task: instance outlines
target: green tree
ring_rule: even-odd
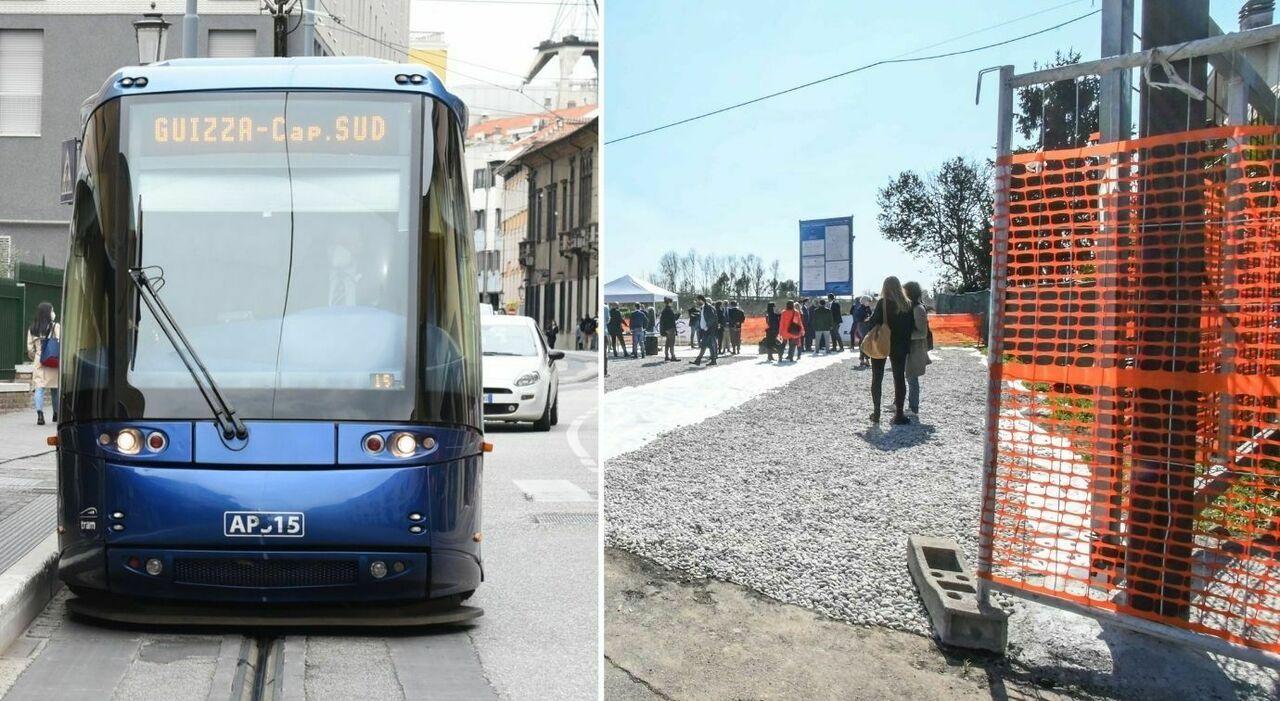
[[[959,156],[943,163],[939,171],[921,176],[911,171],[903,171],[878,192],[877,201],[880,211],[876,217],[881,231],[888,240],[899,243],[909,253],[935,261],[941,268],[943,284],[956,292],[965,292],[985,289],[989,283],[991,264],[990,246],[993,210],[993,196],[990,188],[992,169],[990,163],[979,163]]]
[[[1085,145],[1091,134],[1099,130],[1099,103],[1100,77],[1088,76],[1072,81],[1059,81],[1048,84],[1023,87],[1018,90],[1018,112],[1015,116],[1016,127],[1021,136],[1031,142],[1023,150],[1040,150],[1042,131],[1044,149],[1073,148]],[[1035,63],[1035,69],[1059,67],[1079,63],[1081,56],[1079,52],[1070,49],[1065,53],[1056,51],[1054,60],[1044,66]]]

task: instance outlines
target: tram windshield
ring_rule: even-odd
[[[445,419],[453,412],[440,405],[465,401],[467,333],[460,319],[441,311],[441,294],[454,304],[467,290],[464,253],[439,241],[456,233],[457,188],[432,176],[438,139],[449,147],[449,135],[431,115],[431,101],[418,96],[369,93],[220,92],[131,97],[119,109],[119,168],[115,193],[99,191],[99,200],[126,198],[132,245],[105,244],[164,282],[158,293],[240,415],[249,418]],[[111,345],[120,399],[133,406],[130,414],[151,417],[203,417],[208,412],[186,367],[147,308],[125,290],[122,334]],[[446,271],[423,263],[433,243],[455,260]],[[436,186],[445,191],[438,201],[423,196]],[[419,293],[419,275],[436,274]],[[423,399],[422,390],[434,390],[435,398]],[[419,345],[430,351],[420,362]],[[424,401],[436,406],[424,415]]]

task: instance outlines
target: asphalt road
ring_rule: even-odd
[[[560,424],[547,434],[524,427],[490,427],[486,438],[496,446],[484,464],[484,549],[486,580],[469,603],[484,609],[486,614],[471,625],[405,633],[330,630],[322,632],[278,631],[275,644],[245,636],[234,630],[156,630],[108,627],[70,617],[66,610],[67,592],[60,593],[10,649],[0,655],[0,687],[5,699],[235,699],[256,668],[269,669],[266,697],[289,699],[592,699],[597,695],[599,542],[598,537],[597,384],[591,380],[561,386]],[[578,374],[586,361],[575,360],[566,377]]]

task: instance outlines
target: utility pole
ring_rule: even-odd
[[[316,0],[304,0],[302,25],[303,33],[302,38],[304,54],[302,55],[310,57],[315,55],[315,30]]]
[[[1118,141],[1129,138],[1131,125],[1131,81],[1129,69],[1114,69],[1101,76],[1100,105],[1100,139],[1102,143]],[[1133,35],[1134,0],[1104,0],[1102,12],[1101,58],[1132,53]]]
[[[274,45],[273,56],[278,57],[288,57],[288,39],[289,31],[288,27],[291,8],[296,4],[298,0],[271,0],[272,4],[271,9],[274,27]],[[303,11],[303,21],[306,22],[306,13]]]
[[[1136,610],[1187,620],[1191,607],[1197,442],[1196,390],[1172,388],[1151,402],[1161,405],[1159,414],[1148,410],[1134,416],[1132,430],[1133,457],[1130,483],[1128,536],[1125,558],[1129,603]],[[1144,291],[1173,287],[1163,298],[1139,294],[1133,302],[1139,366],[1159,368],[1174,374],[1194,372],[1201,362],[1199,321],[1208,275],[1204,263],[1205,227],[1191,224],[1204,218],[1204,202],[1197,193],[1200,164],[1196,157],[1154,160],[1147,153],[1140,161],[1142,187],[1181,191],[1176,202],[1147,202],[1140,192],[1142,229],[1136,235],[1141,263],[1137,286]],[[1209,37],[1209,0],[1148,0],[1144,5],[1141,34],[1143,50]],[[1139,135],[1143,137],[1199,129],[1206,125],[1206,103],[1182,90],[1152,86],[1147,79],[1140,87]],[[1202,91],[1207,87],[1207,57],[1175,61],[1171,68],[1178,76],[1160,75],[1153,66],[1152,79],[1164,83],[1179,79]]]
[[[186,0],[186,6],[183,21],[183,57],[188,58],[198,57],[198,33],[199,21],[197,4],[199,0]]]

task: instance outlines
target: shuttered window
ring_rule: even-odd
[[[42,107],[43,55],[43,34],[41,30],[18,30],[2,29],[0,33],[0,136],[40,136]]]
[[[208,36],[208,57],[213,58],[243,58],[256,56],[257,48],[256,30],[210,30]]]

